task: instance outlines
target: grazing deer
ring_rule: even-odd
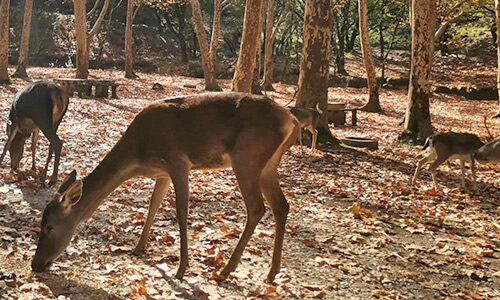
[[[301,128],[305,128],[310,132],[312,136],[312,140],[311,149],[315,151],[318,133],[316,129],[320,117],[323,112],[319,107],[319,104],[316,104],[316,110],[309,108],[290,107],[288,108],[291,112],[298,120]],[[299,138],[300,144],[302,147],[302,136],[300,133]]]
[[[471,168],[473,184],[475,184],[475,169],[471,159],[471,154],[478,149],[484,144],[476,135],[464,133],[447,132],[429,136],[426,140],[421,152],[419,155],[426,155],[421,159],[418,162],[412,182],[412,185],[414,185],[422,167],[430,160],[434,159],[430,167],[435,190],[438,190],[438,187],[436,177],[436,170],[441,164],[450,159],[459,159],[462,173],[461,179],[463,188],[466,189],[465,180],[465,161],[468,160],[471,164]]]
[[[56,132],[68,106],[69,100],[68,96],[64,90],[55,84],[50,82],[36,82],[28,85],[17,93],[12,104],[7,125],[7,140],[0,158],[0,165],[2,162],[8,150],[11,158],[11,168],[15,171],[18,167],[23,154],[25,141],[32,135],[32,171],[35,176],[36,172],[36,150],[40,129],[50,143],[48,158],[44,169],[40,175],[42,182],[46,178],[48,166],[55,152],[54,170],[49,183],[51,185],[57,181],[58,169],[62,147],[62,142],[57,135]]]
[[[177,215],[180,231],[180,263],[175,278],[182,279],[188,265],[187,219],[189,193],[188,176],[191,169],[233,168],[246,206],[247,220],[243,233],[228,263],[220,274],[225,277],[236,268],[244,249],[265,211],[264,198],[270,204],[276,223],[276,227],[272,265],[267,277],[272,282],[280,269],[281,254],[286,222],[289,206],[279,185],[277,169],[281,157],[296,141],[300,128],[298,122],[289,111],[265,97],[239,93],[220,92],[172,98],[155,102],[142,110],[135,118],[121,138],[92,173],[82,180],[76,180],[76,171],[72,172],[64,181],[53,199],[44,210],[37,249],[31,265],[34,271],[44,271],[68,245],[78,224],[91,217],[106,196],[127,179],[140,175],[156,179],[147,217],[141,237],[133,253],[139,254],[143,252],[154,217],[172,181],[175,190]]]
[[[500,137],[494,138],[489,129],[486,122],[487,117],[485,115],[484,120],[484,125],[489,136],[487,139],[487,143],[483,146],[477,150],[473,152],[472,157],[472,161],[474,164],[474,159],[484,163],[491,162],[500,163]]]

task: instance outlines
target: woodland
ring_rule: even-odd
[[[0,145],[3,151],[0,169],[0,299],[500,299],[500,67],[500,0],[84,0],[0,0]],[[246,97],[264,97],[261,104],[295,125],[289,137],[301,137],[289,145],[283,141],[274,191],[287,200],[284,219],[266,188],[266,167],[255,181],[249,179],[251,168],[238,169],[236,157],[228,150],[233,169],[196,169],[188,173],[185,196],[173,172],[166,181],[164,177],[107,175],[117,188],[109,189],[103,174],[92,187],[89,179],[100,170],[121,168],[108,162],[132,126],[144,120],[145,112],[156,106],[191,108],[188,95],[204,95],[238,95],[236,109],[243,109]],[[207,148],[204,137],[226,138],[234,130],[250,127],[253,142],[242,146],[249,167],[268,142],[266,133],[286,127],[268,128],[265,110],[242,121],[230,115],[217,114],[217,118],[230,119],[234,128],[220,128],[212,124],[202,126],[204,117],[186,118],[174,131],[193,133],[179,138],[179,146],[163,145],[169,149],[191,145],[177,160]],[[56,91],[47,94],[53,103],[70,99],[66,107],[48,106],[31,96],[37,117],[48,109],[51,119],[60,114],[60,124],[49,120],[62,144],[59,166],[44,161],[59,149],[34,117],[18,126],[13,123],[23,104],[16,100],[39,81],[57,82]],[[39,269],[35,262],[45,239],[51,236],[47,225],[53,205],[63,208],[58,231],[75,228],[58,254]],[[448,153],[466,161],[466,180],[461,179],[461,161],[455,158],[439,165],[435,173],[426,165],[414,181],[416,167],[427,153]],[[126,153],[159,145],[166,128],[155,127],[134,137]],[[438,133],[475,134],[483,146],[465,151],[456,139],[439,146]],[[108,83],[116,88],[117,97],[104,97],[80,91],[65,83]],[[40,128],[38,147],[33,146],[37,130],[24,135],[19,166],[13,167],[12,136],[33,124]],[[235,270],[226,275],[225,271],[249,230],[254,230]],[[261,217],[250,204],[250,185],[266,211]],[[366,148],[346,143],[353,137],[377,142],[377,148]],[[75,208],[93,191],[95,207],[80,212]],[[148,216],[157,193],[161,201],[152,225]],[[182,226],[182,194],[188,199],[187,224]],[[331,105],[341,105],[341,121],[332,121]],[[302,120],[317,129],[317,147],[312,147],[313,137]],[[144,250],[136,251],[143,240],[143,228],[151,225]],[[187,269],[182,273],[183,249],[188,251]],[[81,223],[67,219],[91,212]],[[284,233],[282,252],[277,251],[281,229]],[[229,143],[234,150],[239,144],[231,139]],[[50,240],[49,249],[59,242]],[[307,117],[294,113],[295,107]]]

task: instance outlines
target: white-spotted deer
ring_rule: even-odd
[[[32,135],[32,173],[36,175],[36,150],[40,129],[50,143],[48,157],[44,170],[40,175],[41,180],[44,181],[46,177],[48,166],[55,152],[54,169],[49,184],[52,185],[57,181],[58,169],[62,147],[62,142],[59,138],[56,133],[60,123],[68,107],[69,99],[65,91],[55,84],[50,82],[36,82],[28,85],[17,93],[12,104],[7,125],[7,140],[0,158],[0,165],[2,162],[8,150],[10,154],[12,170],[17,170],[23,154],[25,141]]]
[[[300,124],[301,128],[305,128],[307,130],[311,133],[312,139],[311,149],[314,151],[316,147],[318,133],[316,128],[320,117],[323,112],[319,107],[319,104],[316,105],[316,110],[309,108],[289,107],[289,109],[293,115],[297,118]],[[302,146],[302,136],[300,133],[299,138],[300,145]]]
[[[436,170],[441,164],[450,159],[459,159],[462,173],[461,179],[463,188],[466,189],[465,180],[465,161],[469,161],[471,163],[471,167],[473,186],[475,183],[475,171],[474,164],[471,158],[471,154],[485,144],[475,135],[464,133],[447,132],[429,136],[426,140],[421,153],[425,155],[418,162],[411,185],[414,185],[422,167],[430,160],[434,160],[431,164],[430,169],[435,189],[438,190],[438,186],[436,178]]]
[[[134,251],[137,255],[143,252],[154,217],[171,183],[174,187],[176,196],[176,207],[181,239],[180,262],[175,278],[182,278],[188,265],[187,219],[189,194],[188,175],[191,169],[233,168],[247,209],[247,219],[243,233],[228,263],[220,274],[225,277],[236,268],[245,247],[265,211],[264,198],[270,204],[276,223],[272,265],[267,277],[269,281],[273,281],[280,268],[281,255],[286,222],[289,206],[280,188],[277,169],[281,157],[295,142],[299,133],[299,124],[289,111],[264,97],[247,94],[222,92],[172,98],[155,102],[142,110],[135,118],[119,141],[90,175],[81,180],[76,180],[76,172],[72,172],[65,180],[53,199],[44,210],[38,244],[32,263],[33,271],[44,271],[68,245],[78,225],[86,219],[90,218],[105,197],[127,179],[140,175],[157,179],[150,203],[148,215],[139,241]]]

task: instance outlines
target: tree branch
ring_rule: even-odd
[[[110,0],[105,0],[103,7],[99,16],[94,25],[90,31],[87,38],[87,43],[90,44],[92,39],[99,30],[102,22],[107,12],[109,6]]]
[[[100,0],[96,0],[93,7],[92,8],[87,14],[87,18],[91,17],[95,12],[96,11],[98,6],[100,2]]]

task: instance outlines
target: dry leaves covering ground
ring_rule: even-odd
[[[358,127],[345,126],[331,129],[338,136],[360,136],[380,139],[380,147],[378,151],[335,150],[325,147],[314,153],[295,146],[284,156],[280,168],[282,186],[291,205],[284,248],[283,268],[274,285],[263,283],[270,264],[274,226],[269,210],[258,226],[237,270],[229,280],[220,283],[210,278],[228,259],[244,226],[245,210],[231,170],[192,173],[189,222],[190,266],[183,282],[172,278],[178,263],[179,236],[175,216],[173,191],[169,192],[155,220],[146,254],[140,258],[130,254],[141,233],[153,182],[143,178],[126,182],[106,199],[90,220],[82,224],[70,246],[46,273],[33,274],[29,267],[34,250],[42,211],[55,189],[38,185],[32,178],[21,182],[15,180],[4,162],[0,182],[0,298],[141,299],[231,299],[256,298],[268,299],[337,298],[364,299],[489,299],[500,298],[500,165],[480,165],[478,172],[478,191],[472,194],[459,191],[459,164],[443,165],[437,176],[444,190],[436,194],[432,189],[429,173],[424,171],[418,187],[412,189],[409,184],[417,159],[418,147],[397,144],[397,137],[405,103],[405,91],[383,91],[380,97],[385,114],[359,113]],[[77,169],[80,176],[88,174],[114,144],[139,110],[153,100],[172,95],[201,92],[203,85],[200,79],[143,74],[139,80],[121,79],[124,73],[117,71],[91,71],[94,77],[120,79],[119,100],[73,97],[59,132],[64,141],[60,180],[73,169]],[[486,134],[482,124],[482,115],[493,112],[495,101],[464,101],[460,97],[435,94],[431,104],[432,118],[437,129],[473,132],[484,138]],[[13,94],[27,82],[15,78],[10,86],[0,86],[0,121],[4,127]],[[353,103],[364,102],[365,90],[335,88],[330,90],[330,99]],[[29,70],[33,80],[72,76],[71,69],[33,68]],[[293,93],[293,87],[277,84],[277,91],[268,95],[285,104]],[[37,160],[44,161],[47,151],[47,141],[43,139]],[[157,93],[150,88],[155,81],[167,88]],[[500,120],[489,123],[496,134],[500,134]],[[23,168],[30,168],[29,149],[23,161]],[[2,145],[6,138],[3,129],[0,136]],[[196,88],[185,88],[185,84],[195,84]],[[225,89],[229,89],[229,82],[224,82]]]

